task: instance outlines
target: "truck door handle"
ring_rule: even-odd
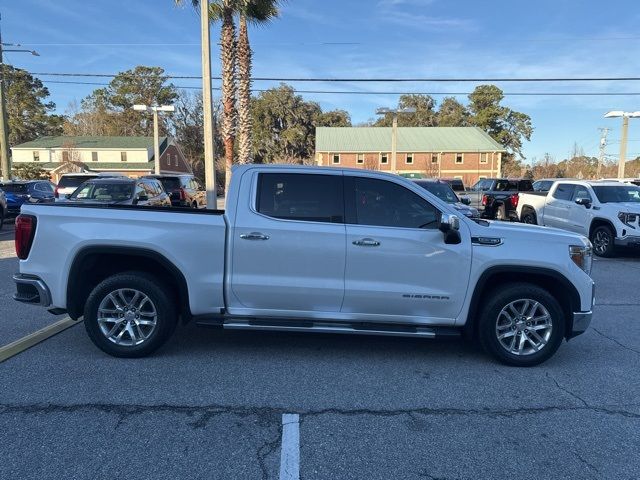
[[[353,245],[359,246],[376,247],[380,245],[380,242],[370,238],[364,238],[360,240],[352,241]]]
[[[240,237],[241,239],[252,240],[268,240],[269,238],[270,237],[259,232],[250,232],[252,233],[245,234],[241,234]]]

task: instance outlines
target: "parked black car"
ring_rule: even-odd
[[[480,215],[477,209],[468,205],[468,198],[464,201],[459,198],[453,190],[451,186],[448,182],[438,179],[420,179],[413,181],[418,185],[436,196],[446,203],[450,204],[458,211],[462,214],[470,218],[479,218]]]
[[[206,208],[206,191],[204,187],[193,175],[186,174],[184,175],[148,175],[141,178],[154,179],[159,180],[170,197],[172,206],[199,208]]]
[[[15,181],[0,183],[0,188],[5,192],[6,198],[8,216],[17,216],[23,203],[51,203],[55,201],[54,192],[55,188],[54,184],[47,180],[30,180],[28,181]]]
[[[81,203],[101,203],[146,206],[171,206],[170,199],[159,180],[146,178],[135,179],[123,177],[111,177],[89,180],[84,183],[71,194],[67,196],[68,202]]]

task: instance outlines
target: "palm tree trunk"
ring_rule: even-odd
[[[238,162],[242,164],[252,162],[252,138],[251,95],[251,67],[252,53],[248,37],[247,21],[245,13],[241,13],[240,17],[237,49],[238,89]]]
[[[223,0],[221,39],[222,86],[223,116],[221,130],[224,145],[226,165],[225,186],[225,192],[227,191],[231,177],[231,168],[233,164],[235,132],[236,128],[236,92],[235,79],[236,49],[235,26],[233,16],[232,0]]]

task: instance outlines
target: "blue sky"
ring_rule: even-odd
[[[640,72],[640,7],[637,0],[617,0],[607,3],[590,0],[369,0],[287,0],[280,17],[269,26],[252,29],[250,33],[255,52],[254,73],[256,77],[560,77],[637,76]],[[7,52],[5,62],[35,72],[114,73],[140,65],[159,65],[172,75],[200,75],[199,19],[192,8],[176,8],[171,0],[57,0],[5,1],[1,4],[3,42],[18,42],[41,53],[40,57]],[[607,153],[616,156],[619,150],[620,120],[601,118],[610,109],[640,110],[640,95],[609,97],[535,97],[507,96],[504,104],[531,115],[536,132],[523,150],[529,161],[548,152],[560,159],[567,156],[575,141],[590,155],[597,155],[599,138],[598,126],[611,128]],[[376,107],[396,105],[398,94],[304,94],[305,98],[318,101],[324,109],[342,108],[350,112],[354,124],[373,118]],[[304,90],[348,90],[383,92],[432,92],[438,102],[446,92],[470,92],[475,84],[401,83],[342,84],[294,83],[294,87]],[[640,82],[575,83],[499,84],[505,92],[640,92]],[[52,83],[53,77],[43,77],[60,112],[66,111],[71,101],[79,100],[98,86]],[[631,121],[628,157],[640,156],[640,119]],[[173,80],[177,86],[199,86],[198,80]],[[218,50],[214,50],[214,74],[219,72]],[[269,88],[273,83],[255,82],[254,89]],[[218,38],[219,25],[212,27],[212,38]],[[102,83],[104,79],[67,79]]]

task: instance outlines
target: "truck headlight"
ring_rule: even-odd
[[[592,246],[576,245],[571,245],[569,248],[569,254],[572,260],[575,264],[589,275],[591,271],[592,265]]]
[[[636,226],[634,225],[638,219],[639,215],[635,213],[621,212],[619,212],[618,215],[619,220],[623,223],[631,228],[636,229]]]

